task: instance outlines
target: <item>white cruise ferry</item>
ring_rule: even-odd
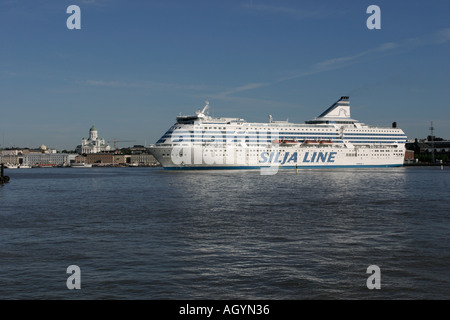
[[[406,135],[394,122],[391,127],[375,127],[361,123],[350,117],[349,97],[344,96],[317,117],[302,124],[291,123],[287,121],[274,121],[270,115],[268,123],[253,123],[237,118],[215,118],[208,115],[208,103],[194,115],[177,117],[177,121],[155,144],[150,146],[151,152],[165,169],[258,169],[267,167],[288,168],[378,167],[402,166],[404,161]]]

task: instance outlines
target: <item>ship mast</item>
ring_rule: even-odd
[[[196,111],[197,118],[201,118],[202,119],[206,118],[206,117],[208,113],[207,108],[208,110],[209,105],[209,101],[207,99],[205,102],[205,105],[201,111],[200,110]]]
[[[198,111],[199,116],[200,114],[205,115],[206,115],[207,110],[209,106],[209,102],[207,99],[205,102],[205,105],[203,109],[199,112]]]
[[[436,163],[435,162],[435,156],[434,151],[435,153],[434,144],[434,131],[433,122],[431,121],[430,131],[431,137],[430,135],[431,140],[432,154],[432,164]]]

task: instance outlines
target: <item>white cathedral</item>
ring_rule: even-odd
[[[83,154],[98,153],[107,151],[111,151],[111,147],[105,143],[105,140],[103,139],[98,138],[98,132],[94,125],[90,128],[89,133],[89,137],[88,139],[82,138],[82,144],[77,146],[76,151],[79,154]]]

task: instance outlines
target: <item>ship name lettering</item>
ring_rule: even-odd
[[[281,156],[279,151],[277,152],[273,151],[271,152],[262,152],[260,155],[260,163],[278,163],[282,165],[287,164],[293,164],[297,163],[298,152],[285,152],[284,156]],[[304,154],[302,162],[305,163],[330,163],[335,162],[335,157],[338,152],[312,152],[312,155],[309,151]]]
[[[334,162],[337,152],[313,152],[310,156],[310,152],[306,152],[304,156],[303,161],[305,163],[312,163],[317,162],[315,163],[322,162]]]

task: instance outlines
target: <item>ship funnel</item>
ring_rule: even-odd
[[[392,124],[392,128],[397,128],[397,122],[393,122]]]
[[[337,101],[330,107],[317,117],[319,118],[323,118],[344,119],[350,119],[350,110],[349,97],[347,96],[341,96],[341,98]]]

